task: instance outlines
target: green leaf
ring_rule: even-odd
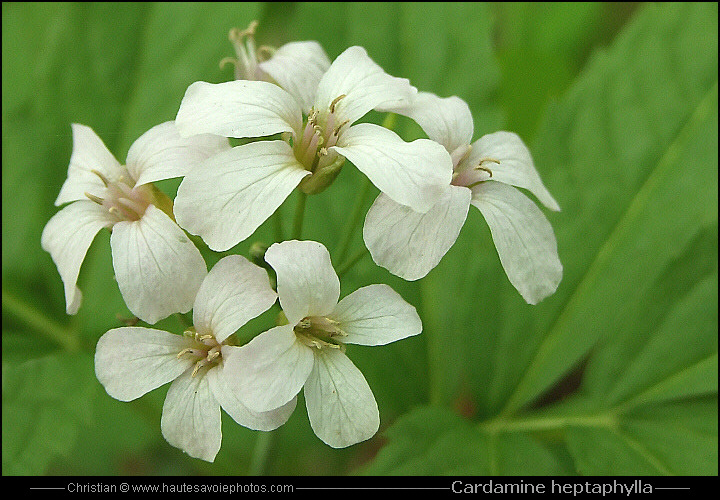
[[[552,450],[525,432],[505,433],[488,432],[472,425],[447,409],[435,407],[420,407],[401,417],[386,433],[389,443],[379,453],[371,465],[362,471],[363,474],[374,475],[557,475],[570,473]]]
[[[413,407],[431,402],[461,407],[463,415],[489,419],[477,425],[438,409],[412,411],[388,429],[389,443],[370,470],[385,473],[565,474],[574,472],[568,449],[581,473],[609,472],[614,462],[633,472],[707,473],[716,470],[716,410],[708,403],[717,391],[717,5],[708,4],[645,5],[607,51],[594,54],[582,75],[544,119],[532,150],[540,174],[564,210],[548,217],[555,228],[566,275],[557,293],[536,307],[527,306],[506,280],[482,217],[473,209],[455,247],[424,281],[409,284],[376,267],[367,256],[342,278],[343,295],[372,282],[388,283],[422,312],[424,335],[383,347],[350,346],[347,353],[364,373],[378,400],[383,429]],[[562,28],[547,30],[526,17],[527,37],[520,46],[536,46],[534,52],[510,48],[495,60],[493,10],[484,4],[299,3],[169,4],[3,4],[3,331],[4,363],[3,468],[11,473],[244,473],[256,435],[224,419],[225,443],[214,465],[199,464],[165,443],[158,429],[163,391],[129,404],[115,402],[97,388],[91,364],[67,354],[22,362],[54,349],[43,343],[67,335],[89,353],[102,332],[121,324],[116,315],[129,315],[113,279],[107,230],[101,233],[88,253],[79,281],[85,301],[77,317],[66,317],[62,285],[51,258],[39,246],[41,230],[57,209],[52,204],[66,175],[71,149],[70,123],[91,125],[121,162],[132,142],[153,125],[173,118],[186,87],[195,80],[218,82],[231,78],[231,70],[216,64],[233,53],[226,32],[260,18],[258,42],[278,45],[291,40],[319,40],[332,59],[350,45],[361,44],[384,69],[440,96],[455,94],[469,102],[475,121],[475,137],[499,129],[504,112],[512,126],[528,116],[527,131],[549,95],[564,89],[580,66],[565,66],[598,44],[583,37],[599,20],[597,5],[554,6],[542,18]],[[314,437],[301,403],[289,422],[276,432],[266,470],[276,474],[342,474],[369,460],[383,444],[381,436],[344,450],[331,450]],[[349,163],[326,195],[309,197],[303,238],[324,242],[334,252],[364,177]],[[556,405],[544,413],[523,412],[586,358],[582,404]],[[98,443],[107,432],[115,433],[103,453],[76,439],[94,396],[103,399],[97,414],[116,419],[112,432],[96,422],[87,433]],[[276,221],[270,220],[232,252],[243,254],[255,239],[273,243]],[[49,379],[74,396],[63,399],[50,387],[52,404],[35,404],[33,399]],[[27,420],[47,436],[25,450]],[[15,368],[51,366],[29,384]],[[408,140],[420,135],[409,120],[399,120],[398,131]],[[122,444],[136,416],[144,425],[127,446]],[[68,411],[72,417],[46,422],[45,412]],[[609,442],[606,457],[591,456],[605,437]],[[281,210],[288,229],[293,196]],[[374,188],[362,205],[366,210],[377,192]],[[348,255],[363,246],[358,235]],[[161,185],[171,195],[178,182]],[[523,37],[525,26],[505,40]],[[98,452],[99,462],[83,459]]]
[[[599,54],[578,83],[548,117],[536,147],[536,162],[549,168],[547,182],[564,211],[552,218],[565,271],[557,293],[536,309],[521,335],[515,321],[500,336],[518,347],[516,362],[503,366],[525,366],[519,375],[511,370],[497,373],[491,383],[505,414],[512,413],[538,397],[585,356],[598,339],[619,343],[621,338],[644,342],[655,324],[678,304],[694,283],[712,274],[717,261],[717,241],[708,237],[717,231],[717,47],[717,6],[702,4],[646,5],[607,53]],[[701,321],[697,329],[685,332],[695,342],[708,338]],[[682,87],[683,99],[667,99]],[[699,307],[710,305],[704,297]]]
[[[567,434],[568,445],[575,459],[579,472],[588,475],[717,475],[717,397],[706,399],[683,401],[642,409],[622,417],[614,426],[602,428],[569,427]]]
[[[491,5],[497,16],[496,31],[497,57],[501,67],[502,77],[498,98],[506,115],[508,129],[516,132],[528,142],[535,138],[538,124],[548,104],[558,98],[572,83],[585,64],[593,48],[611,40],[626,21],[628,16],[640,6],[636,3],[566,2],[549,3],[531,2],[502,2]]]
[[[71,450],[84,428],[93,422],[92,403],[98,384],[89,374],[93,373],[91,357],[84,355],[70,356],[54,355],[21,363],[3,363],[2,411],[3,445],[2,452],[3,474],[14,475],[35,475],[44,474],[49,463],[59,455],[65,455]]]
[[[584,389],[609,407],[619,404],[634,405],[708,394],[717,393],[717,272],[698,283],[667,312],[662,320],[656,323],[654,328],[649,328],[645,339],[636,334],[631,336],[623,332],[599,348],[592,358],[587,370]]]
[[[480,222],[470,216],[454,248],[421,284],[430,299],[423,307],[424,324],[443,329],[446,341],[436,347],[435,370],[443,370],[444,379],[435,387],[436,401],[447,405],[461,401],[470,414],[487,419],[478,426],[485,434],[500,437],[496,443],[468,437],[467,423],[427,421],[427,440],[402,438],[409,422],[401,418],[388,433],[390,442],[377,458],[377,472],[427,473],[453,461],[453,453],[441,444],[459,432],[476,447],[484,450],[478,472],[514,473],[502,452],[502,442],[520,435],[535,437],[544,450],[572,456],[578,472],[585,474],[717,474],[717,301],[717,5],[704,4],[645,5],[607,51],[596,54],[583,75],[546,117],[533,152],[538,168],[564,211],[551,215],[565,272],[558,292],[536,307],[527,306],[491,267],[499,264],[476,257],[488,248],[487,239],[477,239],[468,225]],[[525,410],[585,359],[589,360],[582,374],[582,397],[529,413]]]

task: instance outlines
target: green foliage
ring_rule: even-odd
[[[483,300],[472,315],[466,314],[465,332],[474,327],[476,336],[496,334],[475,357],[467,356],[468,372],[479,367],[469,379],[479,412],[488,419],[476,429],[468,432],[467,424],[423,419],[431,447],[398,436],[407,430],[408,419],[399,421],[387,433],[390,443],[367,472],[425,473],[429,464],[439,467],[434,473],[455,474],[452,462],[429,456],[458,428],[483,456],[501,456],[502,442],[482,439],[487,431],[504,437],[534,429],[565,440],[580,474],[717,474],[717,6],[703,5],[645,6],[608,50],[597,55],[568,93],[547,115],[534,149],[536,162],[548,169],[547,180],[564,211],[552,218],[565,268],[564,280],[556,294],[528,314],[509,301],[485,322]],[[586,357],[581,390],[585,401],[533,413],[522,412]],[[434,326],[459,324],[458,314],[462,304],[430,319]],[[531,473],[530,465],[517,472],[502,462],[489,470],[478,460],[476,473]],[[448,354],[438,365],[452,366],[454,353]]]
[[[98,384],[88,374],[93,372],[91,360],[87,355],[63,355],[32,359],[22,363],[3,363],[2,408],[3,445],[2,460],[4,473],[14,475],[33,475],[42,474],[50,462],[59,455],[67,456],[79,435],[81,427],[90,423],[93,419],[92,404]]]
[[[391,443],[381,450],[371,466],[364,470],[363,474],[406,475],[564,475],[573,473],[552,450],[525,432],[502,433],[476,428],[447,408],[417,408],[400,419],[386,433]]]
[[[564,274],[558,292],[535,307],[527,305],[506,279],[482,216],[473,208],[455,246],[425,279],[408,284],[363,258],[342,277],[342,296],[370,283],[388,283],[419,310],[425,327],[422,335],[380,348],[348,347],[348,354],[365,375],[378,400],[382,422],[379,436],[345,450],[324,446],[311,431],[302,400],[289,422],[273,434],[264,471],[273,474],[411,474],[496,475],[717,474],[717,4],[686,3],[614,7],[608,4],[338,3],[266,3],[206,4],[3,4],[2,191],[3,225],[3,474],[245,474],[255,466],[257,434],[223,418],[223,446],[214,464],[200,463],[168,445],[160,434],[160,415],[165,388],[126,404],[111,399],[96,382],[91,359],[98,337],[130,315],[114,282],[107,231],[99,233],[79,275],[85,301],[77,316],[67,317],[61,280],[50,257],[40,247],[40,233],[57,208],[52,205],[66,176],[71,150],[70,123],[90,125],[121,162],[133,141],[152,126],[174,118],[186,87],[196,80],[219,82],[232,78],[232,71],[216,63],[233,52],[226,33],[259,18],[258,43],[277,45],[293,40],[319,40],[332,60],[349,45],[362,45],[387,72],[408,79],[421,90],[466,99],[475,119],[475,137],[500,129],[517,131],[529,144],[542,179],[563,209],[547,215],[556,233]],[[365,178],[348,163],[328,191],[308,198],[302,238],[321,241],[336,255],[356,202],[365,213],[378,191],[373,187],[357,202]],[[275,216],[230,252],[246,255],[251,243],[277,241]],[[289,237],[296,198],[293,194],[280,209],[280,230]],[[246,326],[237,337],[249,338],[274,320],[268,314]],[[396,130],[409,141],[423,134],[417,126],[401,117]],[[182,323],[173,317],[157,326],[180,332]],[[363,246],[359,233],[350,240],[350,257]],[[173,196],[177,181],[159,186]],[[210,267],[220,256],[205,252]]]

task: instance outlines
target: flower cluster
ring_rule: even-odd
[[[55,205],[67,204],[47,223],[41,239],[64,280],[67,314],[75,314],[82,303],[77,277],[88,249],[100,229],[109,228],[114,274],[129,311],[149,326],[124,326],[107,331],[98,341],[95,358],[96,376],[111,397],[127,402],[171,381],[162,412],[161,428],[165,440],[196,458],[213,461],[221,446],[221,408],[242,426],[267,432],[284,424],[293,412],[302,388],[312,430],[330,447],[346,447],[373,437],[380,425],[379,410],[368,382],[346,354],[346,345],[379,346],[422,333],[422,322],[414,307],[384,283],[365,286],[340,299],[340,282],[327,249],[321,243],[296,239],[273,243],[255,263],[237,254],[224,257],[208,271],[203,256],[185,232],[198,237],[213,251],[226,251],[250,237],[297,188],[302,196],[319,194],[331,186],[348,160],[381,191],[364,220],[363,239],[375,263],[406,280],[419,280],[435,267],[455,242],[472,204],[479,209],[487,222],[507,277],[528,303],[534,304],[555,291],[563,273],[552,228],[540,209],[515,187],[526,189],[551,211],[560,208],[543,184],[521,139],[511,132],[495,132],[472,142],[473,122],[468,105],[458,97],[443,98],[415,89],[408,80],[389,75],[359,46],[350,47],[331,62],[318,42],[293,42],[277,48],[255,46],[255,22],[246,30],[229,33],[237,56],[221,61],[235,65],[235,80],[222,83],[194,82],[187,88],[175,120],[154,126],[130,147],[125,165],[120,164],[90,127],[73,123],[73,149],[67,177]],[[429,138],[407,142],[387,127],[359,121],[371,110],[405,115],[419,124]],[[250,320],[279,305],[277,325],[240,346],[234,334]],[[149,327],[163,318],[192,310],[193,325],[181,335]],[[154,181],[182,177],[174,200],[153,185]],[[230,138],[244,139],[243,144],[231,148]]]

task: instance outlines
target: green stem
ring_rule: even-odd
[[[67,328],[46,317],[34,308],[3,289],[2,292],[2,308],[29,326],[30,326],[32,331],[38,332],[56,343],[68,351],[76,352],[81,350],[81,343],[75,331]]]
[[[275,235],[276,242],[280,242],[284,241],[284,233],[282,223],[282,216],[281,211],[282,207],[279,207],[276,211],[274,215],[274,219]]]
[[[433,288],[433,277],[426,277],[420,281],[421,309],[425,333],[424,333],[427,352],[428,370],[428,388],[429,404],[433,406],[443,406],[445,398],[443,371],[443,341],[442,332],[439,326],[441,323],[437,309],[430,299]]]
[[[365,256],[369,254],[369,251],[364,247],[354,255],[344,264],[337,269],[336,274],[340,277],[350,269]]]
[[[265,471],[264,471],[271,446],[274,433],[271,430],[270,432],[258,431],[258,434],[248,470],[248,475],[253,476],[263,475]]]
[[[358,192],[352,211],[344,230],[342,237],[335,253],[336,257],[335,261],[339,263],[344,261],[350,246],[352,239],[364,213],[363,209],[365,200],[371,188],[372,184],[369,178],[365,177],[363,185]],[[381,126],[392,131],[396,123],[397,115],[393,113],[388,113],[385,117]],[[354,259],[352,257],[346,265],[350,263],[355,264]],[[342,269],[347,270],[344,265]],[[358,254],[358,259],[362,256]]]
[[[588,415],[524,418],[514,420],[510,419],[498,418],[481,423],[479,426],[482,430],[492,433],[503,432],[512,432],[539,431],[552,430],[569,426],[588,427],[614,428],[617,424],[617,416],[612,412],[602,414]]]
[[[385,117],[381,126],[390,130],[393,130],[395,126],[397,119],[397,115],[393,113],[388,113]]]
[[[301,191],[298,191],[298,196],[299,194],[294,220],[292,238],[298,240],[301,238],[304,215],[307,194]]]
[[[349,247],[358,225],[362,219],[364,203],[366,197],[372,185],[369,179],[365,176],[363,185],[357,195],[353,209],[344,230],[343,236],[336,252],[336,262],[343,262],[347,254]]]

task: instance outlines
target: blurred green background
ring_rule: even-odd
[[[718,9],[715,3],[215,3],[2,3],[2,399],[3,474],[193,475],[198,474],[717,474],[717,85]],[[501,129],[517,131],[529,146],[543,180],[564,210],[547,214],[556,232],[565,275],[556,293],[536,306],[527,306],[506,279],[482,216],[472,208],[459,239],[437,268],[419,282],[403,282],[365,258],[342,277],[342,296],[370,283],[388,283],[420,310],[424,334],[385,347],[348,346],[348,354],[365,375],[379,403],[382,430],[371,440],[339,451],[326,446],[312,434],[302,400],[289,422],[264,441],[223,414],[223,445],[214,465],[190,458],[163,440],[159,420],[167,385],[129,404],[111,399],[95,379],[92,358],[97,338],[129,316],[113,278],[108,231],[99,233],[84,262],[79,281],[85,299],[77,316],[66,316],[62,283],[49,255],[40,248],[41,229],[58,209],[52,205],[66,176],[72,145],[70,123],[90,125],[122,163],[131,143],[152,126],[174,118],[186,87],[196,80],[219,82],[232,79],[232,67],[219,68],[218,61],[234,54],[226,36],[231,27],[243,28],[259,19],[258,43],[278,46],[292,40],[319,40],[332,60],[350,45],[362,45],[388,73],[407,78],[419,89],[466,99],[475,117],[475,137]],[[330,190],[308,199],[303,238],[318,240],[335,252],[364,177],[347,165]],[[231,252],[245,254],[253,241],[275,242],[277,218],[273,218]],[[266,314],[240,330],[239,338],[249,338],[273,322]],[[409,120],[400,119],[397,131],[409,141],[422,133]],[[294,195],[279,209],[286,236],[290,232]],[[173,317],[156,326],[180,333],[181,323]],[[172,196],[179,180],[159,184]],[[350,254],[363,248],[359,229]],[[222,255],[205,252],[209,267]],[[377,189],[360,201],[369,208]]]

